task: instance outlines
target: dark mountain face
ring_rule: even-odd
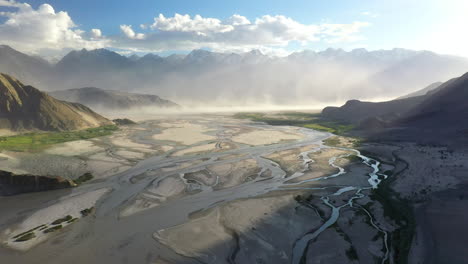
[[[56,98],[84,104],[93,108],[97,108],[118,109],[122,110],[145,107],[166,108],[178,107],[178,105],[168,100],[163,99],[158,96],[154,95],[130,93],[110,90],[105,90],[93,87],[88,87],[86,88],[70,89],[68,90],[51,92],[50,94]]]
[[[23,85],[21,82],[10,76],[5,74],[0,74],[0,128],[15,130],[40,130],[51,131],[72,130],[96,127],[103,125],[111,124],[111,122],[103,117],[97,114],[87,107],[80,104],[67,102],[58,100],[39,90],[31,86]]]
[[[451,80],[439,86],[436,92],[430,93],[424,101],[409,111],[402,120],[402,122],[412,125],[430,126],[433,123],[442,124],[459,127],[468,127],[468,102],[466,101],[468,97],[468,72],[462,76]]]
[[[323,109],[322,114],[323,116],[328,118],[358,125],[363,121],[369,118],[378,118],[386,122],[394,121],[400,118],[411,109],[423,101],[424,97],[411,97],[413,98],[402,99],[383,102],[364,102],[357,100],[351,100],[341,107],[327,107]]]
[[[452,79],[440,85],[434,90],[423,95],[409,98],[377,103],[361,102],[356,100],[348,101],[343,107],[327,107],[322,111],[322,115],[327,118],[355,124],[363,131],[372,132],[372,136],[378,139],[405,140],[419,142],[443,142],[448,144],[455,141],[468,143],[468,104],[465,99],[468,98],[468,73],[458,78]],[[378,133],[375,132],[377,127]]]

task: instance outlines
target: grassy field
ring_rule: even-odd
[[[99,127],[76,131],[58,132],[30,133],[5,137],[0,137],[0,150],[17,151],[21,152],[30,151],[40,151],[54,144],[62,143],[71,141],[88,139],[102,136],[106,136],[111,134],[119,128],[113,125]]]
[[[280,113],[271,114],[259,113],[239,113],[234,115],[235,118],[244,119],[249,119],[253,121],[264,122],[270,125],[279,125],[298,126],[312,129],[322,131],[329,132],[334,134],[341,135],[349,131],[355,127],[353,125],[340,123],[335,121],[329,120],[322,118],[319,114],[296,112],[282,112]]]

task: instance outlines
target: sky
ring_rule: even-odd
[[[369,50],[400,48],[419,50],[429,50],[441,53],[468,57],[468,14],[468,0],[295,0],[281,1],[249,0],[224,1],[204,0],[191,1],[171,0],[149,0],[131,1],[109,0],[34,0],[26,1],[0,0],[0,44],[6,44],[23,52],[50,57],[62,56],[73,49],[109,48],[124,54],[139,54],[151,52],[160,54],[181,53],[200,48],[221,52],[242,52],[258,49],[267,54],[282,56],[305,49],[322,50],[329,48],[342,48],[346,50],[365,48]]]

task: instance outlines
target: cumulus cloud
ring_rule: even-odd
[[[19,7],[27,5],[28,4],[19,3],[13,0],[0,0],[0,6],[9,7]]]
[[[120,28],[122,32],[123,32],[125,36],[131,39],[144,39],[145,37],[146,36],[142,33],[135,33],[131,26],[129,25],[121,25]]]
[[[100,29],[91,29],[91,33],[90,31],[92,37],[94,38],[98,38],[102,37],[102,33]]]
[[[175,16],[170,18],[166,18],[163,14],[161,14],[154,19],[154,23],[149,27],[152,29],[156,29],[162,31],[190,32],[195,32],[199,34],[205,35],[208,33],[219,33],[228,32],[234,30],[234,26],[227,24],[223,24],[221,20],[214,18],[204,18],[199,15],[195,15],[193,19],[188,15],[175,14]]]
[[[10,45],[25,52],[37,53],[43,50],[56,50],[86,48],[98,48],[107,46],[108,41],[102,39],[96,40],[87,39],[83,36],[84,31],[77,28],[77,27],[66,11],[55,12],[54,8],[48,4],[42,4],[36,9],[32,8],[29,4],[10,1],[0,0],[0,6],[14,8],[10,11],[6,12],[0,12],[0,17],[6,18],[5,22],[0,24],[0,43]],[[90,35],[96,35],[97,31],[92,31]]]
[[[235,14],[228,19],[227,18],[227,23],[228,23],[234,26],[245,25],[247,25],[251,23],[246,17],[236,14]]]
[[[347,24],[304,24],[286,16],[278,15],[265,15],[251,20],[239,14],[235,14],[224,20],[217,18],[176,14],[170,18],[161,14],[154,18],[150,23],[139,25],[139,32],[135,31],[131,25],[120,25],[120,34],[104,36],[100,29],[94,28],[87,33],[77,26],[66,11],[55,11],[50,4],[42,4],[36,9],[26,3],[18,2],[14,0],[0,0],[0,7],[7,7],[4,12],[0,12],[0,17],[4,23],[0,22],[0,44],[7,44],[24,52],[33,53],[49,54],[53,53],[62,54],[71,49],[115,48],[120,50],[148,52],[175,50],[189,50],[203,48],[209,48],[219,52],[230,51],[245,51],[257,49],[271,53],[284,53],[290,43],[295,42],[305,45],[318,41],[336,42],[352,42],[360,39],[361,29],[370,24],[363,22],[355,22]]]
[[[120,41],[119,45],[123,48],[128,47],[144,49],[162,50],[173,49],[190,49],[206,47],[219,51],[270,48],[280,48],[285,47],[292,42],[307,44],[318,41],[336,42],[352,42],[360,39],[359,34],[362,28],[370,25],[366,22],[355,22],[347,24],[303,24],[291,18],[280,15],[266,15],[251,21],[243,16],[236,14],[225,20],[214,18],[176,14],[172,17],[167,17],[161,14],[155,18],[153,23],[139,26],[143,29],[149,31],[144,34],[140,33],[140,37],[127,25],[121,25],[121,30],[128,39]]]

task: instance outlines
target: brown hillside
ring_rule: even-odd
[[[105,125],[112,124],[109,120],[94,112],[89,108],[80,104],[58,100],[39,90],[31,86],[25,85],[18,80],[8,75],[0,73],[0,128],[4,129],[19,130],[40,130],[51,131],[74,130],[83,129]]]

